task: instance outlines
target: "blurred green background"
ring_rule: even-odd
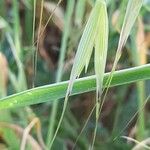
[[[94,4],[94,0],[63,0],[58,7],[58,0],[51,0],[47,1],[37,0],[0,0],[0,98],[35,87],[62,81],[69,79],[71,68],[79,40],[81,36],[90,12]],[[149,93],[150,89],[150,81],[143,81],[133,84],[120,86],[110,89],[107,95],[105,104],[104,104],[98,126],[98,130],[94,149],[101,150],[126,150],[134,148],[135,144],[121,137],[122,135],[141,141],[148,139],[150,136],[150,105],[149,101],[139,114],[135,116],[129,124],[129,122],[136,112],[141,108]],[[57,125],[62,109],[63,102],[59,100],[59,104],[44,103],[28,107],[12,109],[0,111],[0,149],[6,149],[15,150],[22,149],[32,150],[45,149],[53,135],[53,131]],[[95,92],[91,92],[71,97],[70,98],[66,113],[61,127],[52,149],[56,150],[60,149],[65,150],[73,148],[76,140],[86,121],[94,105],[95,97]],[[122,57],[117,66],[117,70],[146,64],[150,62],[150,8],[150,0],[145,0],[142,8],[126,45],[123,51]],[[111,71],[112,66],[115,56],[121,28],[128,0],[119,1],[107,0],[109,20],[109,45],[106,72]],[[93,115],[90,119],[82,134],[75,145],[75,149],[87,150],[92,140],[95,123]],[[94,74],[93,63],[92,57],[86,76]],[[51,19],[48,17],[53,13]],[[57,10],[53,11],[57,5]],[[82,73],[81,77],[86,75]],[[41,10],[43,13],[41,17]],[[36,5],[36,11],[34,7]]]

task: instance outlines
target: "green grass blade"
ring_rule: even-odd
[[[64,81],[66,82],[62,82],[50,85],[43,86],[35,88],[6,97],[2,99],[0,99],[0,109],[9,108],[19,107],[41,103],[47,102],[47,101],[51,102],[57,99],[64,98],[65,96],[68,84],[68,81]],[[111,87],[120,85],[127,84],[143,80],[147,80],[150,79],[150,64],[149,64],[138,67],[136,67],[119,71],[116,71],[113,76],[112,81],[110,85]],[[93,91],[97,88],[96,87],[95,75],[91,76],[78,79],[75,81],[73,90],[71,95],[74,95],[86,92]],[[103,86],[106,83],[110,75],[110,73],[106,73],[104,76],[104,81]]]

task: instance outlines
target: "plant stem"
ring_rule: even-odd
[[[137,124],[137,139],[140,140],[138,141],[143,140],[145,131],[145,120],[144,109],[141,109],[144,104],[145,98],[146,98],[145,91],[145,82],[143,81],[138,82],[136,83],[137,89],[138,109],[139,110]],[[140,44],[135,42],[135,38],[136,34],[133,34],[131,37],[132,45],[133,49],[132,54],[133,62],[135,66],[139,66],[141,63],[141,56],[139,55],[143,55],[142,52],[143,51],[144,53],[143,49],[140,48],[139,50],[138,44]]]
[[[67,3],[67,5],[65,17],[65,23],[63,33],[61,46],[60,50],[60,54],[59,58],[57,74],[56,75],[56,82],[60,82],[62,78],[63,72],[64,62],[67,46],[67,44],[69,36],[71,25],[71,20],[73,12],[74,5],[75,1],[73,0],[69,0]],[[52,107],[52,109],[49,121],[49,126],[47,138],[47,147],[49,148],[50,143],[52,139],[54,132],[54,127],[57,114],[58,102],[59,101],[54,101]]]
[[[138,107],[139,110],[137,126],[138,126],[137,137],[138,140],[143,140],[145,131],[145,119],[144,110],[146,109],[141,109],[144,103],[145,99],[145,85],[143,81],[139,81],[141,82],[137,82],[137,86],[138,98],[138,105],[139,109]]]

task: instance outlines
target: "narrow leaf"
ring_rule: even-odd
[[[12,95],[6,97],[2,99],[0,99],[0,110],[2,109],[11,108],[22,107],[37,104],[47,102],[52,102],[55,100],[60,99],[65,97],[66,89],[67,91],[67,86],[69,81],[65,81],[63,82],[57,83],[49,85],[47,85],[31,89]],[[117,71],[113,74],[112,83],[111,81],[110,87],[112,87],[127,84],[132,83],[143,80],[150,80],[150,64],[146,64],[148,65],[145,65],[128,69]],[[96,80],[95,75],[91,76],[78,79],[75,81],[73,89],[71,95],[75,95],[87,92],[94,91],[95,91],[96,87]],[[106,73],[105,72],[103,85],[105,86],[106,83],[111,73]]]

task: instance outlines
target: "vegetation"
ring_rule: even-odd
[[[149,113],[150,85],[150,66],[149,62],[150,34],[149,18],[150,4],[150,0],[126,0],[122,1],[98,0],[53,0],[49,1],[43,0],[14,0],[10,1],[1,0],[0,3],[0,103],[0,149],[16,149],[27,150],[34,149],[38,150],[45,149],[83,149],[120,150],[135,149],[150,149],[149,143],[150,123]]]

